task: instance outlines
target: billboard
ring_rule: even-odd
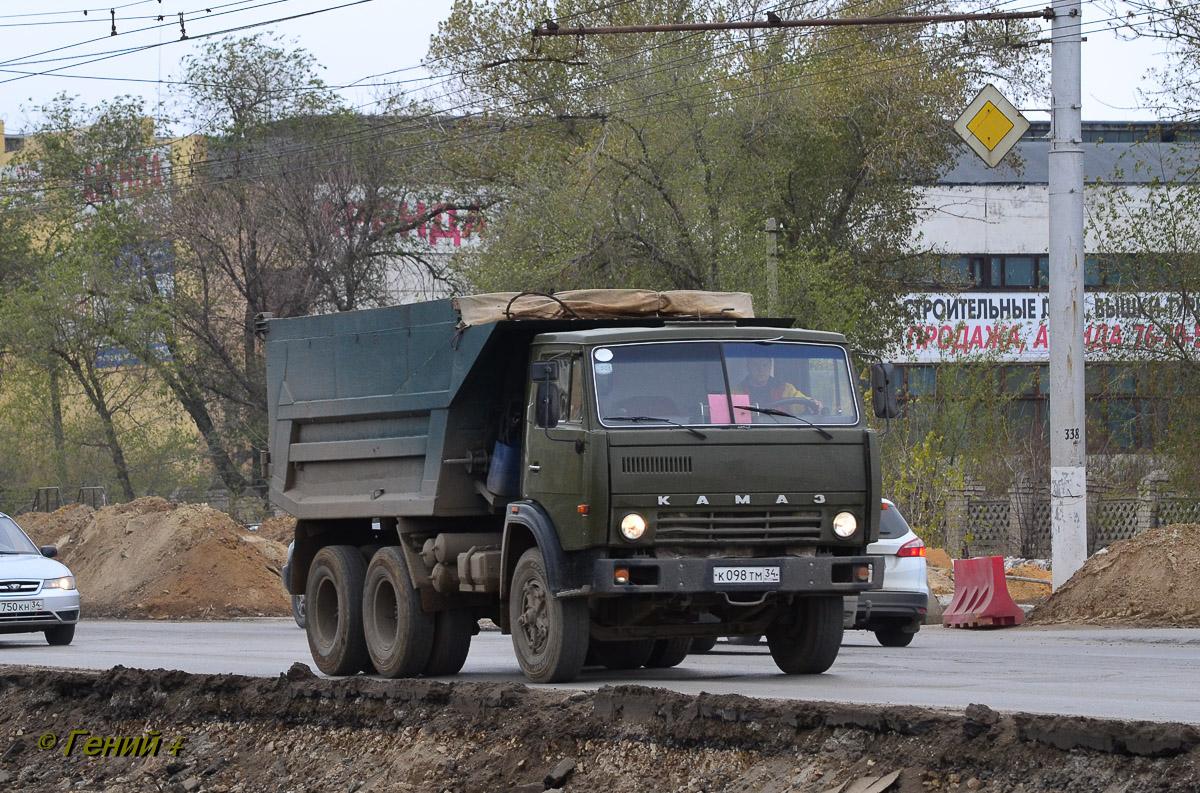
[[[1045,363],[1049,362],[1049,298],[1046,292],[971,292],[967,293],[912,293],[903,298],[911,319],[895,361],[901,363],[930,363],[983,357],[1002,362]],[[1085,354],[1088,361],[1118,360],[1133,357],[1150,358],[1188,350],[1200,356],[1200,317],[1191,296],[1169,293],[1085,292]]]

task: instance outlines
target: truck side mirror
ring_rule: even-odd
[[[547,429],[556,427],[560,420],[560,390],[557,384],[553,382],[539,382],[537,387],[535,413],[535,419],[537,427]]]
[[[877,417],[889,419],[898,417],[900,413],[898,403],[895,370],[895,365],[888,363],[873,364],[871,370],[871,381],[872,399],[874,412]]]
[[[531,381],[539,383],[549,383],[557,381],[559,374],[559,365],[557,360],[534,361],[531,365],[530,377]]]

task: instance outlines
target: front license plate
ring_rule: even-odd
[[[0,601],[0,614],[10,613],[29,613],[42,611],[44,601],[40,599],[34,600]]]
[[[739,583],[780,583],[780,568],[776,566],[739,566],[737,567],[714,567],[713,572],[713,582],[718,584]]]

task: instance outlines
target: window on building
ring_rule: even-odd
[[[936,367],[931,365],[909,365],[902,367],[905,378],[905,387],[904,394],[905,398],[936,396],[937,386]]]
[[[993,260],[993,272],[999,260],[1003,269],[1003,285],[1013,287],[1032,287],[1038,285],[1036,259],[1031,256],[1011,256]]]
[[[1049,281],[1049,264],[1047,255],[1002,255],[998,256],[963,256],[943,261],[943,268],[948,286],[960,285],[960,288],[985,290],[994,289],[1028,289],[1046,287]]]
[[[1099,449],[1106,448],[1110,451],[1143,448],[1152,445],[1154,418],[1145,412],[1147,407],[1142,399],[1132,398],[1089,400],[1086,407],[1088,423],[1088,440],[1090,448]]]
[[[1004,367],[1004,377],[1005,389],[1007,393],[1025,396],[1035,396],[1048,394],[1048,367],[1044,365],[1014,365]]]
[[[1085,287],[1101,289],[1106,288],[1111,288],[1134,284],[1134,278],[1138,273],[1138,266],[1134,257],[1130,255],[1110,255],[1087,256],[1084,265]]]

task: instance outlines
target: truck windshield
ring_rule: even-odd
[[[591,352],[599,415],[604,425],[638,427],[678,424],[687,426],[764,425],[774,426],[851,425],[858,423],[858,399],[852,384],[848,359],[841,346],[791,342],[703,342],[624,343],[596,348]]]

